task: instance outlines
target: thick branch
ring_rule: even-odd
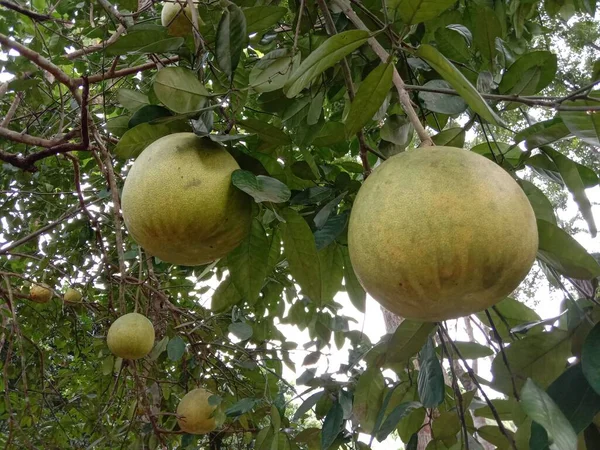
[[[73,83],[73,79],[69,76],[57,66],[47,59],[36,52],[0,33],[0,44],[5,47],[18,51],[22,56],[28,59],[38,66],[51,74],[60,82],[68,87],[79,104],[81,104],[81,96],[78,90],[77,85]]]
[[[37,22],[52,21],[63,22],[61,23],[67,22],[60,19],[55,18],[48,15],[41,14],[30,10],[10,1],[0,0],[0,5],[26,16]]]
[[[418,116],[413,106],[403,80],[394,66],[393,75],[393,83],[397,90],[400,101],[409,119],[421,141],[421,146],[430,146],[434,145],[429,135],[420,121]],[[359,29],[371,32],[364,23],[353,10],[351,6],[342,0],[332,0],[337,4],[352,23]],[[371,37],[368,41],[372,49],[379,57],[383,63],[388,63],[390,55],[388,53],[375,38]]]

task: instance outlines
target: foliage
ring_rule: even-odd
[[[598,185],[596,148],[600,142],[599,62],[593,58],[593,37],[600,36],[595,0],[506,1],[336,0],[329,2],[244,0],[200,3],[192,19],[194,34],[174,37],[160,23],[160,3],[126,0],[84,2],[35,0],[27,2],[0,1],[0,130],[0,298],[0,442],[7,448],[141,448],[368,449],[359,432],[381,442],[395,432],[409,448],[458,449],[488,441],[500,448],[576,448],[577,434],[589,450],[598,448],[598,402],[584,402],[600,392],[598,375],[600,310],[594,297],[600,265],[573,237],[579,224],[559,219],[568,195],[573,197],[591,235],[597,230],[586,190]],[[562,316],[543,321],[526,305],[510,298],[470,319],[485,332],[486,343],[453,342],[447,324],[423,324],[406,320],[375,344],[349,324],[357,319],[340,313],[345,292],[358,311],[364,311],[366,295],[353,273],[346,242],[348,217],[361,182],[383,158],[429,143],[464,146],[490,158],[520,180],[538,218],[541,243],[532,287],[544,276],[566,295]],[[254,199],[254,220],[249,238],[223,259],[201,267],[172,266],[150,256],[127,235],[119,210],[119,193],[134,158],[154,140],[172,133],[191,130],[225,146],[241,165],[231,182]],[[136,310],[153,320],[157,340],[149,356],[134,362],[113,357],[104,341],[110,325],[119,315]],[[180,432],[175,414],[180,398],[199,385],[213,393],[208,402],[222,411],[217,430],[203,437]],[[493,357],[493,381],[473,374],[466,360]],[[335,373],[321,370],[327,353],[348,349],[348,361]],[[53,287],[53,300],[44,304],[33,303],[29,291],[36,282]],[[285,324],[306,332],[311,340],[302,348],[282,331]],[[82,303],[64,303],[61,296],[70,287],[83,293]],[[487,394],[492,387],[506,397],[490,401]]]

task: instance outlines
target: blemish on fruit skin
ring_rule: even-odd
[[[199,178],[194,178],[193,180],[189,182],[183,187],[188,188],[199,186],[203,183],[202,182]]]

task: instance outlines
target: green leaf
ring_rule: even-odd
[[[153,29],[134,31],[122,36],[115,42],[107,47],[104,52],[106,56],[116,56],[128,54],[169,53],[173,52],[181,47],[184,43],[184,39],[180,37],[171,37],[165,34],[166,29],[163,27],[157,27],[157,29]]]
[[[485,425],[477,429],[478,436],[495,446],[495,448],[510,448],[510,444],[509,441],[499,428],[498,426]],[[510,430],[505,428],[505,432],[506,432],[512,437],[514,437],[514,433]]]
[[[257,134],[262,139],[275,145],[286,145],[291,144],[291,139],[284,131],[270,124],[260,120],[252,118],[248,118],[237,122],[240,126],[249,132]]]
[[[557,56],[548,51],[534,51],[522,55],[510,66],[503,76],[498,88],[501,94],[508,93],[518,95],[532,95],[539,92],[550,84],[555,78],[557,67]]]
[[[325,391],[321,391],[313,394],[304,401],[298,408],[295,412],[292,420],[295,422],[299,420],[305,413],[312,409],[325,393]]]
[[[326,147],[346,141],[345,130],[345,124],[338,122],[332,121],[326,123],[319,133],[315,137],[312,143],[316,146],[321,147]]]
[[[488,142],[477,145],[471,148],[472,151],[481,155],[503,166],[507,165],[503,163],[508,163],[508,165],[513,167],[519,165],[523,154],[519,147],[500,142],[495,141],[493,142]]]
[[[454,341],[454,344],[457,348],[461,356],[465,359],[476,359],[494,355],[493,350],[487,346],[482,345],[475,342],[471,342],[467,341],[463,342],[459,341]],[[445,351],[443,353],[444,358],[448,358],[452,356],[453,359],[457,359],[458,356],[452,345],[446,345]],[[438,345],[435,349],[437,354],[441,356],[443,347]],[[453,355],[448,355],[449,351]]]
[[[194,73],[188,69],[181,67],[167,67],[158,72],[154,81],[153,88],[158,99],[168,108],[176,113],[183,114],[200,110],[206,105],[206,98],[209,94],[205,88]]]
[[[299,52],[293,58],[288,49],[276,49],[263,56],[253,67],[249,75],[249,83],[255,91],[260,93],[274,91],[282,88],[289,78],[294,69],[300,65],[301,55]]]
[[[247,34],[251,34],[264,31],[276,24],[284,17],[288,10],[287,8],[275,6],[256,6],[254,7],[244,8],[243,13],[245,17],[246,27]]]
[[[508,395],[513,395],[513,388],[512,379],[518,392],[528,378],[532,378],[543,387],[548,386],[563,372],[567,359],[570,355],[570,334],[564,331],[556,329],[551,332],[547,332],[529,335],[505,348],[504,354],[498,354],[492,362],[491,371],[493,375],[493,389]],[[504,360],[504,355],[510,368],[508,369]]]
[[[586,221],[592,237],[596,237],[597,230],[592,212],[591,204],[585,192],[585,186],[578,170],[576,163],[565,156],[549,147],[542,147],[543,152],[550,157],[558,169],[565,184],[573,196],[574,201],[576,202],[583,217]]]
[[[349,112],[345,122],[347,137],[353,136],[370,121],[381,106],[392,86],[392,78],[394,66],[390,63],[380,65],[373,70],[369,74],[360,85],[355,97],[351,104]]]
[[[117,91],[117,100],[119,104],[120,104],[131,112],[135,112],[142,107],[148,105],[149,101],[148,96],[136,90],[122,88]]]
[[[104,360],[102,364],[101,370],[103,375],[106,376],[112,374],[114,365],[114,359],[115,359],[113,355],[108,355]]]
[[[227,265],[233,282],[238,292],[246,299],[250,302],[254,302],[258,297],[265,281],[267,275],[269,252],[269,240],[262,225],[259,220],[255,219],[252,222],[250,231],[246,239],[227,256]]]
[[[225,414],[230,417],[240,416],[250,411],[254,408],[258,401],[253,398],[245,398],[240,400],[230,407],[225,410]]]
[[[377,416],[382,404],[385,385],[384,379],[379,369],[375,367],[371,367],[361,374],[357,383],[354,394],[353,413],[361,427],[361,431],[367,434],[372,434]]]
[[[495,65],[494,61],[497,50],[496,47],[496,39],[502,36],[502,25],[495,11],[488,7],[484,6],[480,6],[473,2],[473,7],[469,8],[472,23],[473,41],[476,48],[480,51],[481,55],[485,62],[485,66],[492,69]]]
[[[177,335],[167,343],[167,355],[170,360],[175,361],[179,361],[185,353],[185,347],[186,349],[185,343],[181,337]]]
[[[142,123],[147,123],[163,117],[168,117],[173,115],[168,109],[157,105],[144,105],[134,113],[128,123],[128,127],[132,128]]]
[[[577,450],[577,436],[569,422],[558,407],[552,400],[549,395],[537,386],[531,379],[527,379],[521,392],[521,405],[523,409],[531,419],[543,426],[552,440],[552,448],[558,450]]]
[[[555,118],[537,123],[521,131],[515,135],[515,143],[519,143],[525,141],[526,147],[530,150],[556,142],[567,137],[571,134],[561,118],[556,116]]]
[[[414,410],[423,406],[418,402],[404,402],[394,408],[377,431],[376,437],[379,442],[383,441],[388,437],[390,433],[394,431],[402,419],[409,414]]]
[[[338,63],[341,59],[355,50],[365,43],[369,37],[369,32],[361,30],[350,30],[335,35],[329,38],[308,56],[292,74],[290,78],[284,86],[284,92],[288,98],[296,97],[311,81],[324,71]]]
[[[319,263],[319,257],[312,232],[306,221],[294,210],[287,208],[280,213],[286,222],[281,225],[282,233],[282,238],[284,246],[284,253],[288,261],[290,272],[302,289],[305,295],[318,304],[321,302],[321,273]]]
[[[582,350],[582,366],[583,372],[591,387],[600,395],[600,323],[598,323],[591,330],[585,340]]]
[[[433,112],[449,115],[455,115],[464,112],[467,108],[467,106],[463,99],[459,96],[433,92],[421,91],[418,95],[425,108]],[[440,80],[432,80],[426,83],[424,87],[436,89],[449,89],[450,85],[446,81]]]
[[[434,143],[439,146],[447,146],[452,147],[463,148],[465,140],[466,133],[464,129],[459,127],[455,127],[444,130],[437,134],[431,137]]]
[[[380,131],[380,135],[382,140],[393,143],[400,148],[403,149],[407,147],[412,139],[414,128],[408,119],[404,116],[394,115],[387,116],[387,118],[383,126]]]
[[[366,293],[357,278],[351,263],[347,247],[341,247],[344,261],[344,282],[347,293],[353,306],[363,314],[365,311]]]
[[[519,180],[519,183],[528,198],[533,209],[536,217],[537,218],[556,225],[557,223],[553,207],[550,201],[543,192],[532,183],[525,180]]]
[[[600,146],[600,115],[598,112],[584,111],[560,111],[560,116],[569,130],[580,139],[588,144],[595,146]],[[594,100],[586,100],[566,101],[561,106],[570,107],[600,106],[600,94],[591,92],[590,96]]]
[[[118,158],[123,159],[135,158],[149,145],[158,139],[172,133],[170,129],[167,125],[160,124],[154,125],[147,123],[143,123],[129,130],[122,136],[114,150],[114,152]]]
[[[322,303],[332,302],[334,297],[341,288],[343,276],[343,256],[339,246],[334,243],[318,251],[320,272],[321,272],[321,293],[320,297]]]
[[[494,125],[502,125],[501,120],[481,96],[475,88],[459,70],[435,48],[427,44],[421,44],[417,50],[417,55],[423,59],[443,77],[460,95],[467,103],[472,110],[478,114],[483,119]]]
[[[457,30],[450,25],[444,28],[440,27],[435,32],[435,40],[440,51],[445,56],[450,59],[462,62],[466,62],[470,60],[471,56],[470,46],[473,42],[468,42],[463,33],[457,32]],[[470,31],[463,27],[467,31],[469,36],[471,35]]]
[[[106,129],[112,134],[117,137],[122,137],[125,132],[129,129],[129,120],[130,120],[129,116],[120,116],[113,118],[109,119],[106,123]]]
[[[332,214],[327,220],[323,226],[314,233],[314,237],[317,249],[320,250],[331,244],[345,229],[348,221],[349,211],[345,211],[338,215]]]
[[[432,408],[436,407],[443,401],[445,389],[443,374],[441,365],[433,348],[432,340],[428,338],[426,343],[419,353],[419,364],[418,387],[419,397],[423,406],[427,408]]]
[[[453,0],[391,0],[388,4],[389,9],[396,10],[404,24],[411,25],[426,21],[437,17],[456,2]]]
[[[411,357],[417,354],[427,342],[430,335],[436,327],[435,323],[425,323],[404,319],[396,329],[389,342],[388,347],[389,349],[386,356],[387,363],[399,363],[407,361]]]
[[[268,176],[260,175],[256,176],[252,173],[244,170],[238,169],[232,173],[231,179],[233,184],[239,189],[252,196],[257,203],[265,202],[280,203],[286,202],[290,199],[291,193],[290,189],[283,183],[276,179]]]
[[[164,336],[154,347],[151,352],[148,358],[152,361],[156,361],[161,354],[166,350],[169,340],[169,336]]]
[[[232,3],[230,3],[224,11],[218,26],[216,44],[216,59],[220,67],[230,80],[232,79],[239,62],[243,50],[247,45],[247,39],[246,19],[244,14],[240,8]]]
[[[515,327],[522,324],[541,320],[540,316],[534,311],[522,303],[512,298],[506,298],[488,310],[495,326],[498,332],[502,338],[508,338],[510,335],[510,330]],[[484,311],[475,314],[482,323],[488,327],[492,327]]]
[[[539,241],[538,258],[555,269],[560,273],[566,276],[579,279],[592,279],[600,276],[600,266],[596,260],[573,238],[567,233],[555,225],[546,221],[537,219]]]
[[[253,328],[249,324],[242,322],[236,322],[230,324],[228,328],[229,332],[233,334],[242,341],[249,339],[253,334]]]
[[[220,313],[227,310],[241,301],[243,297],[236,288],[229,275],[218,287],[215,291],[212,297],[211,310],[215,313]]]
[[[588,380],[594,377],[598,389],[600,389],[600,372],[587,366],[591,376],[586,377],[581,364],[575,364],[563,372],[550,386],[546,391],[560,409],[571,424],[576,433],[580,433],[591,424],[594,418],[600,411],[600,397],[599,393],[594,391]],[[598,364],[598,347],[590,347],[587,351],[584,343],[582,361],[590,355],[592,359],[596,358],[596,364]],[[596,332],[596,337],[592,340],[599,338],[600,333]]]
[[[343,410],[341,405],[337,402],[335,402],[327,414],[323,423],[321,441],[321,449],[326,450],[333,444],[342,428],[343,420]]]

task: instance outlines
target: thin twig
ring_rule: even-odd
[[[67,21],[60,19],[47,15],[38,13],[30,10],[11,1],[0,0],[0,5],[26,16],[33,20],[37,22],[52,21],[63,23],[68,23]]]
[[[15,113],[23,97],[23,93],[22,92],[18,92],[12,102],[8,112],[0,124],[0,128],[5,127],[7,127],[14,116]]]
[[[120,24],[114,33],[108,39],[97,44],[91,45],[78,50],[72,52],[65,55],[68,59],[72,60],[84,55],[86,55],[104,49],[108,46],[113,43],[125,32],[126,28],[124,25]]]

